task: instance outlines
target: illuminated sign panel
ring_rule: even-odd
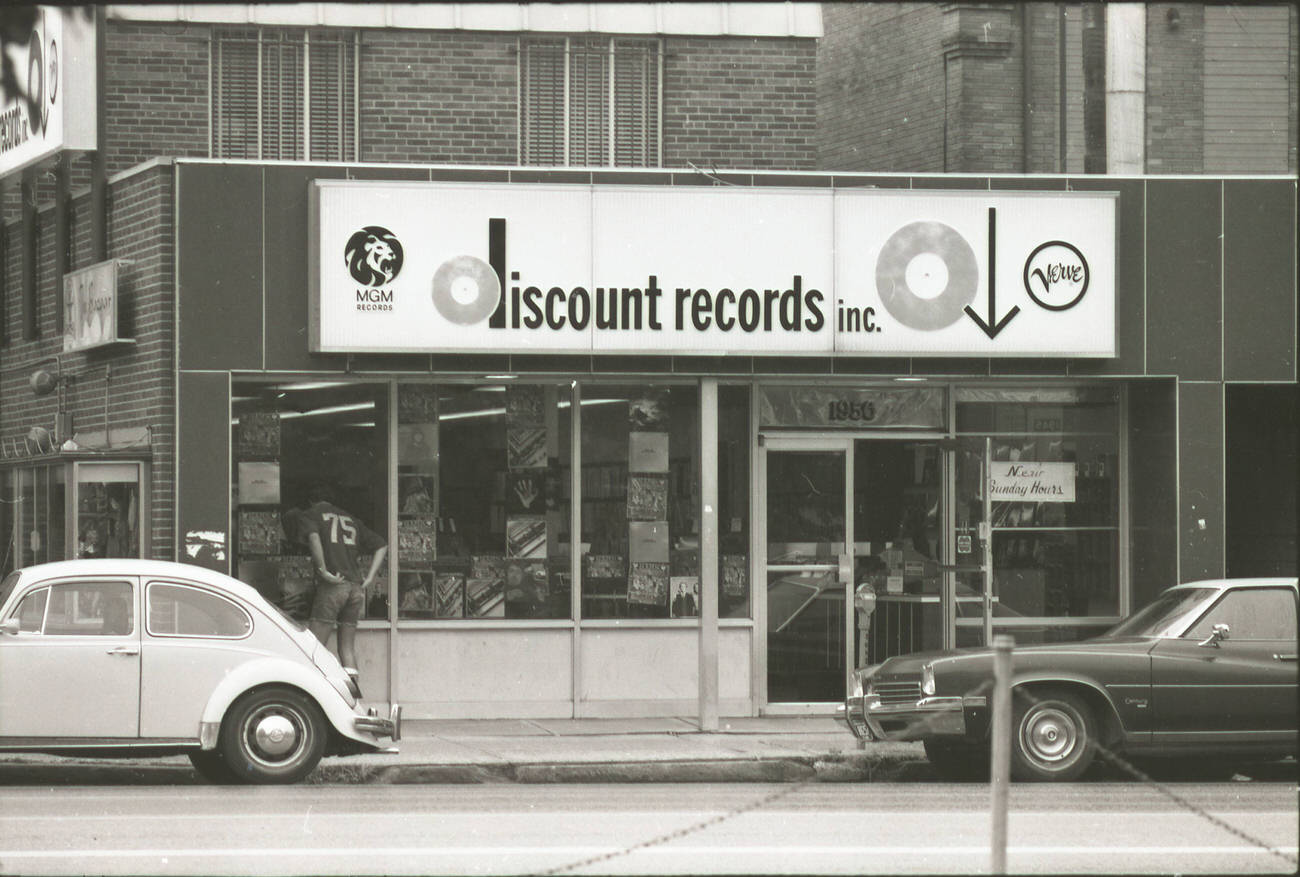
[[[5,51],[19,82],[40,110],[34,117],[27,99],[0,92],[0,177],[54,156],[61,150],[92,150],[96,148],[96,78],[94,24],[88,13],[89,7],[60,7],[42,6],[37,9],[35,26],[29,40],[20,44],[6,44]]]
[[[315,181],[311,193],[311,349],[316,352],[528,352],[857,356],[1112,357],[1116,355],[1116,195],[1112,193],[1027,193],[595,186]]]

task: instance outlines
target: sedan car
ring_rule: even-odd
[[[401,708],[394,704],[387,718],[359,705],[359,690],[331,652],[305,629],[266,601],[254,588],[222,574],[191,565],[155,561],[114,559],[63,561],[16,570],[0,581],[0,751],[105,756],[187,754],[199,773],[216,782],[292,783],[306,776],[324,756],[386,750],[381,739],[400,740]]]
[[[1103,635],[1086,641],[1018,647],[1013,650],[1011,748],[1012,777],[1022,780],[1070,780],[1084,773],[1100,746],[1137,755],[1273,758],[1297,753],[1297,579],[1274,578],[1201,581],[1175,586]],[[987,776],[993,667],[993,649],[983,648],[898,656],[858,671],[854,689],[837,716],[861,740],[922,740],[933,767],[948,778]]]

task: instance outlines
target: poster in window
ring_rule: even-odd
[[[430,615],[433,608],[433,598],[431,593],[429,577],[425,574],[415,573],[402,573],[399,577],[399,613],[404,617],[417,617]]]
[[[629,426],[631,431],[667,432],[669,428],[669,389],[662,387],[647,387],[640,396],[629,399]]]
[[[260,511],[240,510],[238,517],[238,543],[240,554],[277,554],[280,546],[281,530],[279,514],[275,511]]]
[[[533,469],[545,467],[547,463],[546,432],[543,428],[520,427],[507,429],[507,463],[509,469]]]
[[[546,558],[546,524],[544,518],[524,517],[507,518],[506,531],[506,556],[513,558]]]
[[[667,521],[653,521],[649,522],[637,521],[628,523],[629,539],[629,558],[634,563],[643,562],[662,563],[667,566],[670,559],[669,554],[668,525]]]
[[[238,462],[238,500],[241,505],[278,505],[280,501],[280,463],[262,461],[260,462]]]
[[[432,516],[437,514],[436,491],[435,477],[422,475],[400,474],[399,478],[400,516]]]
[[[426,565],[432,563],[436,556],[436,518],[426,516],[400,520],[398,526],[398,555],[400,564]]]
[[[585,576],[589,579],[624,579],[627,572],[625,558],[620,555],[602,555],[586,554],[583,559]]]
[[[657,473],[665,473],[669,471],[669,435],[665,432],[629,432],[629,451],[628,472]]]
[[[507,477],[506,504],[507,513],[513,515],[537,515],[544,514],[548,507],[549,480],[545,469],[510,470]]]
[[[505,573],[505,598],[511,617],[538,617],[544,612],[549,594],[548,578],[545,560],[511,560],[507,565]]]
[[[239,459],[244,460],[269,457],[278,458],[280,451],[280,415],[275,412],[251,412],[240,415],[237,436],[237,454]]]
[[[463,563],[452,566],[440,566],[435,570],[434,581],[434,615],[439,618],[459,618],[465,616],[465,590],[467,578],[467,568]]]
[[[668,516],[668,474],[629,474],[627,482],[627,517],[629,521],[657,521],[666,520]]]
[[[642,562],[632,562],[628,590],[628,602],[643,605],[666,606],[668,601],[669,577],[669,567],[668,563]]]
[[[694,617],[698,615],[700,585],[699,576],[687,575],[689,576],[670,576],[670,617]]]
[[[743,597],[748,593],[746,557],[742,555],[724,555],[722,569],[722,593],[728,597]]]
[[[438,420],[438,405],[437,386],[430,384],[400,384],[398,388],[398,424],[436,424]]]
[[[544,408],[544,394],[542,386],[532,385],[508,386],[506,394],[506,415],[507,425],[509,429],[526,428],[542,428],[544,424],[543,414]]]
[[[398,450],[399,470],[433,474],[437,471],[438,453],[438,429],[436,423],[420,423],[418,424],[399,424],[398,429],[399,446]]]
[[[465,616],[470,617],[504,617],[505,580],[507,560],[498,556],[475,556],[472,561],[470,575],[466,582],[465,593]]]

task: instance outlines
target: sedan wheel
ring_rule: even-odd
[[[291,690],[275,688],[254,692],[237,701],[228,712],[222,725],[220,749],[225,760],[239,781],[251,783],[293,783],[303,778],[315,768],[323,753],[325,745],[325,721],[315,703],[300,693]]]
[[[1013,726],[1012,751],[1012,772],[1015,779],[1033,781],[1058,781],[1075,779],[1087,769],[1094,756],[1094,725],[1089,707],[1074,694],[1062,691],[1029,691],[1017,690],[1015,694],[1017,701]]]

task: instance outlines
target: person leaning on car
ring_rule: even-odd
[[[364,604],[366,589],[370,586],[382,565],[386,554],[386,543],[382,538],[352,515],[332,503],[332,493],[326,485],[314,487],[309,496],[310,504],[301,522],[302,532],[306,535],[315,569],[316,588],[309,625],[311,632],[323,643],[327,643],[330,631],[338,626],[338,657],[345,670],[355,679],[358,675],[355,644],[357,626]],[[362,553],[374,553],[370,565],[363,577],[359,571],[358,556]]]

